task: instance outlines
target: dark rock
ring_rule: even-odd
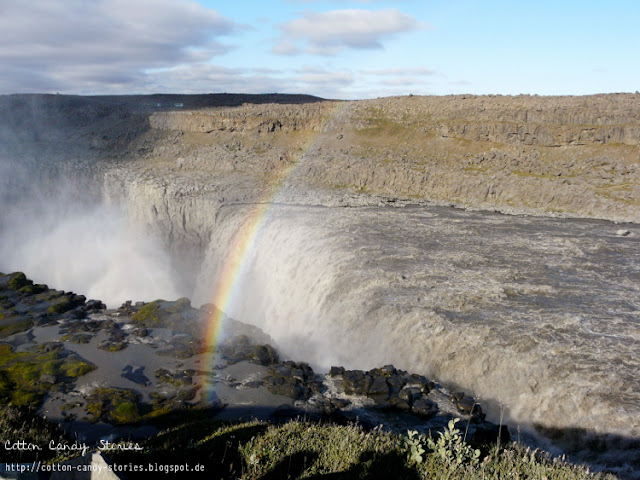
[[[345,386],[345,391],[348,393],[353,393],[359,395],[366,395],[372,385],[374,380],[369,374],[363,376],[360,380],[356,381],[348,391],[348,386]]]
[[[249,388],[258,388],[262,386],[264,382],[260,381],[250,381],[245,383],[244,382],[243,386]]]
[[[343,377],[343,381],[344,385],[352,388],[355,383],[360,380],[364,379],[364,372],[360,370],[352,370],[348,371],[343,371],[342,375]]]
[[[421,397],[414,402],[411,408],[411,412],[415,415],[421,418],[426,420],[432,418],[438,411],[437,404],[428,399]]]
[[[279,357],[278,353],[274,347],[269,344],[265,344],[264,347],[266,349],[269,356],[270,362],[271,364],[276,363],[279,361]]]
[[[403,411],[407,411],[411,410],[411,405],[410,407],[409,403],[402,399],[397,397],[391,397],[389,401],[390,408],[397,410]]]
[[[86,301],[86,297],[82,295],[79,295],[71,293],[69,297],[71,301],[74,305],[83,306],[85,306],[84,305]]]
[[[136,328],[131,332],[135,335],[140,337],[144,337],[148,336],[149,333],[147,328],[143,327],[139,327],[141,328]]]
[[[264,346],[256,345],[253,350],[252,357],[252,361],[253,361],[262,365],[268,365],[272,363],[271,359],[267,350]]]
[[[88,310],[101,310],[106,309],[106,305],[100,301],[91,299],[86,302],[85,308]]]
[[[81,319],[86,317],[86,312],[84,308],[82,307],[78,307],[76,308],[70,312],[73,317],[77,319]]]
[[[380,370],[380,372],[384,375],[390,375],[396,373],[396,370],[394,366],[392,365],[384,365]]]
[[[463,399],[465,396],[464,392],[453,392],[450,396],[450,400],[453,402],[459,401]]]
[[[389,386],[386,380],[382,377],[376,377],[368,389],[367,393],[369,397],[378,396],[383,396],[388,398],[389,394]]]
[[[341,375],[345,372],[345,368],[341,367],[332,366],[329,373],[330,376],[333,377]]]
[[[271,393],[288,397],[294,400],[298,400],[308,398],[310,391],[305,386],[291,383],[283,383],[278,385],[270,383],[266,383],[265,386]]]
[[[390,375],[386,380],[386,382],[389,387],[389,391],[391,395],[395,395],[399,393],[406,383],[406,381],[401,377],[397,375]]]
[[[403,388],[398,394],[398,397],[406,402],[411,405],[418,399],[422,397],[422,391],[417,387],[411,387],[407,388]]]

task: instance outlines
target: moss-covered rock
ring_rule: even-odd
[[[28,285],[24,286],[18,290],[20,294],[25,295],[34,295],[42,293],[48,290],[48,289],[47,285],[39,284],[36,284],[32,285]]]
[[[55,315],[64,313],[74,308],[74,304],[69,297],[63,296],[56,299],[54,303],[47,309],[47,314],[51,315]]]
[[[19,290],[24,287],[32,284],[33,282],[30,280],[28,280],[23,272],[15,272],[10,275],[10,279],[8,283],[8,288],[12,290]]]
[[[62,344],[56,343],[50,343],[34,347],[24,352],[15,352],[11,346],[6,344],[0,344],[0,398],[4,398],[8,404],[38,407],[44,395],[53,389],[62,388],[68,383],[96,368],[75,354],[65,350]]]
[[[157,326],[161,324],[160,315],[159,300],[152,302],[148,303],[138,309],[130,318],[134,321],[143,324],[146,326]]]
[[[101,387],[94,390],[87,399],[87,410],[90,416],[91,421],[96,422],[101,420],[113,424],[127,424],[136,423],[140,421],[142,417],[140,413],[140,397],[138,393],[133,390]]]

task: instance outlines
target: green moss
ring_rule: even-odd
[[[141,418],[139,407],[139,395],[133,390],[100,387],[94,390],[88,398],[87,411],[91,416],[90,420],[94,422],[102,420],[108,423],[119,424],[137,423]]]
[[[185,297],[181,297],[171,304],[163,309],[169,313],[181,313],[185,310],[191,308],[191,301]]]
[[[47,286],[45,285],[38,284],[34,285],[27,285],[19,289],[19,293],[23,294],[24,295],[33,295],[42,293],[46,291],[47,290]]]
[[[62,345],[52,344],[41,345],[29,351],[16,353],[9,345],[0,344],[0,397],[4,396],[9,403],[16,405],[39,406],[43,396],[51,390],[52,386],[49,379],[43,382],[43,376],[52,376],[62,383],[69,381],[94,369],[93,365],[87,363],[75,355],[65,351]]]
[[[5,322],[5,324],[0,326],[0,338],[4,338],[14,334],[28,330],[34,325],[32,320],[28,319],[18,319],[4,318],[4,316],[0,320],[1,321]]]
[[[74,308],[74,305],[68,297],[62,297],[47,309],[47,314],[51,315],[60,314],[64,313]]]
[[[138,422],[141,418],[138,408],[136,403],[129,401],[124,401],[116,406],[114,410],[111,413],[111,418],[115,423],[120,424],[125,424]]]
[[[84,375],[96,369],[97,368],[93,365],[81,360],[71,360],[63,363],[60,367],[60,373],[69,378],[74,379]]]
[[[8,288],[14,290],[18,290],[28,285],[32,285],[32,281],[28,280],[23,272],[15,272],[10,274],[11,278],[8,283]]]
[[[138,311],[131,316],[132,320],[144,324],[144,325],[155,326],[161,324],[159,316],[160,310],[157,300],[146,304],[138,309]]]

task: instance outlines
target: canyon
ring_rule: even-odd
[[[112,309],[126,300],[189,297],[194,305],[213,303],[232,318],[258,327],[274,339],[286,357],[326,370],[335,365],[368,370],[389,363],[475,396],[494,423],[503,420],[539,445],[629,473],[640,466],[640,388],[637,381],[640,349],[640,94],[619,94],[582,97],[490,96],[398,97],[346,102],[306,96],[217,94],[92,97],[52,95],[11,95],[0,98],[0,271],[24,270],[32,279],[101,299]]]

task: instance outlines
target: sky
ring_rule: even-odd
[[[326,98],[357,99],[396,95],[497,94],[578,95],[640,91],[640,2],[636,0],[583,1],[451,0],[234,0],[0,0],[0,93],[130,94],[137,93],[306,93]]]

